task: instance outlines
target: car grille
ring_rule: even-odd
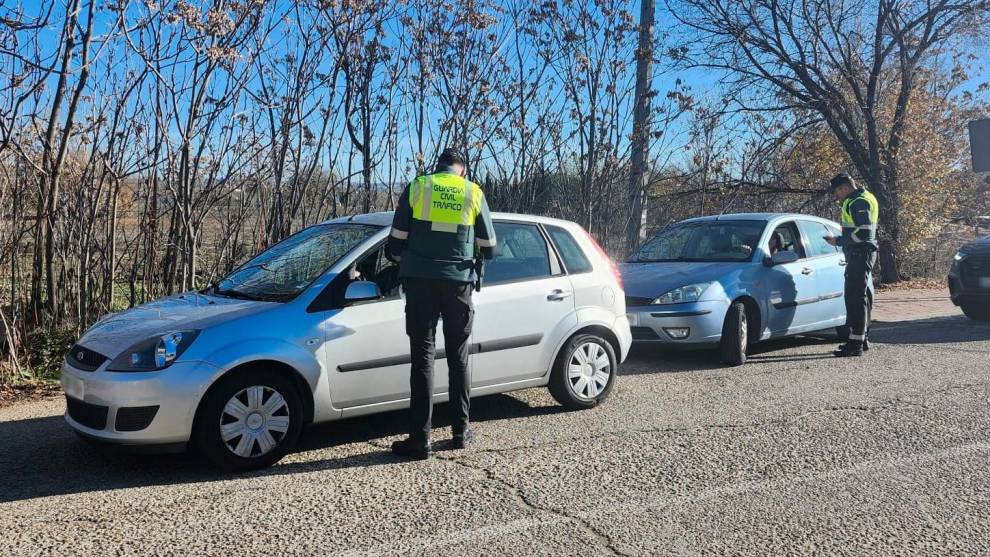
[[[651,305],[653,299],[647,298],[626,296],[625,300],[627,307],[631,307],[646,306]]]
[[[66,396],[67,410],[69,415],[73,420],[82,425],[90,428],[100,430],[104,429],[106,425],[109,407],[105,406],[97,405],[84,402],[71,397]]]
[[[126,407],[118,409],[115,422],[115,430],[122,432],[130,432],[143,430],[149,426],[157,413],[159,406],[130,407]]]
[[[75,344],[65,356],[66,362],[73,367],[85,371],[94,371],[102,365],[108,358],[96,352],[77,344]]]
[[[658,334],[652,329],[648,327],[643,327],[638,326],[634,327],[631,327],[632,338],[635,340],[656,340],[660,338]]]
[[[971,256],[965,258],[962,265],[961,279],[966,287],[980,288],[980,279],[990,277],[990,257],[986,256]]]

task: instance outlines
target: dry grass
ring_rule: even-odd
[[[4,385],[0,384],[0,408],[6,407],[18,402],[38,400],[55,397],[61,395],[59,383],[52,381],[40,381],[36,382],[10,385]]]

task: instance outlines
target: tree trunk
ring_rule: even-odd
[[[653,34],[655,9],[654,0],[642,0],[639,30],[639,43],[636,55],[637,65],[634,105],[630,176],[628,190],[628,201],[629,211],[626,228],[625,251],[628,255],[634,251],[642,240],[642,234],[647,215],[647,205],[644,198],[646,194],[646,170],[649,154],[651,103],[650,85],[653,51]]]
[[[900,244],[900,231],[897,206],[891,192],[895,190],[894,184],[888,180],[897,179],[891,177],[886,180],[878,179],[869,180],[869,190],[877,197],[879,212],[879,218],[877,234],[879,247],[878,257],[880,282],[884,284],[892,284],[900,281],[901,277],[899,265],[898,251]]]

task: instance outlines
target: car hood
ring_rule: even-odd
[[[745,262],[736,263],[732,262],[656,262],[654,263],[623,263],[620,268],[627,297],[646,298],[653,299],[669,291],[682,286],[703,282],[716,281],[728,272],[737,268]]]
[[[168,297],[106,316],[89,328],[79,340],[79,344],[112,359],[137,342],[159,335],[182,330],[196,329],[201,330],[215,324],[262,311],[277,304],[273,302],[263,302],[206,296],[193,291]]]
[[[967,244],[961,247],[959,251],[964,254],[973,255],[985,255],[990,254],[990,236],[981,239]]]

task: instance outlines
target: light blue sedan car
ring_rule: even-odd
[[[718,347],[723,362],[732,365],[744,364],[748,347],[758,341],[832,328],[844,337],[846,320],[843,293],[845,259],[840,249],[829,244],[824,238],[840,235],[841,228],[834,222],[809,215],[753,213],[689,219],[664,228],[646,242],[621,268],[626,294],[627,310],[635,343],[656,343],[679,347]]]

